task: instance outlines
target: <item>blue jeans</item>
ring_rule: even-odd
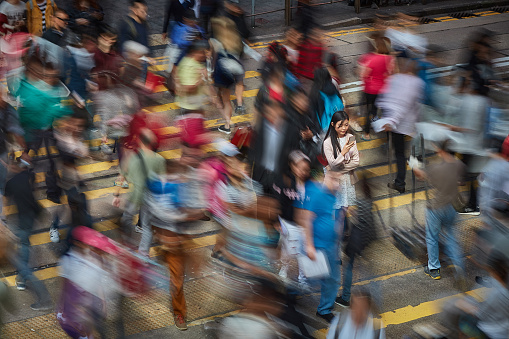
[[[346,264],[346,267],[344,267],[344,272],[342,288],[342,296],[341,294],[342,299],[346,301],[350,301],[351,291],[352,282],[353,278],[353,269],[355,257],[357,255],[353,254],[351,255],[353,256],[349,257],[348,256],[348,260]]]
[[[456,212],[451,204],[438,209],[426,209],[426,240],[428,256],[428,265],[429,269],[439,269],[441,266],[439,259],[439,237],[442,229],[445,240],[445,251],[448,256],[456,266],[464,270],[464,268],[461,249],[456,236],[454,228],[457,213]]]
[[[331,313],[334,307],[335,300],[341,283],[340,265],[339,250],[337,244],[328,248],[316,248],[317,252],[319,250],[323,251],[329,261],[330,269],[330,274],[327,278],[320,279],[321,291],[320,302],[317,309],[317,313],[322,315],[326,314]]]
[[[46,302],[51,300],[50,295],[45,286],[33,273],[32,269],[29,265],[30,243],[29,238],[32,234],[33,226],[36,216],[33,212],[28,211],[25,213],[18,213],[19,225],[16,235],[19,237],[19,244],[18,257],[14,256],[11,258],[12,264],[16,267],[20,279],[28,284],[30,284],[39,301]]]

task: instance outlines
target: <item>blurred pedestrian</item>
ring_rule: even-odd
[[[298,224],[304,228],[305,236],[305,251],[307,255],[312,261],[316,260],[318,251],[322,252],[329,268],[329,274],[317,281],[321,285],[320,302],[317,309],[316,315],[329,323],[333,320],[334,316],[332,312],[336,298],[341,282],[339,250],[340,240],[340,235],[335,218],[335,214],[334,205],[336,201],[336,194],[338,190],[338,180],[334,180],[333,176],[325,176],[323,183],[319,183],[314,181],[307,181],[305,188],[305,196],[303,206],[298,212]]]
[[[104,18],[104,12],[97,0],[74,0],[73,8],[70,11],[70,23],[69,28],[80,36],[87,35],[96,38],[99,32],[99,27]]]
[[[433,198],[428,201],[426,212],[426,240],[428,256],[428,263],[423,272],[435,280],[441,279],[439,255],[439,240],[440,234],[443,234],[445,241],[445,251],[455,266],[458,277],[463,277],[465,267],[462,258],[461,249],[458,240],[455,224],[457,214],[452,204],[458,194],[458,184],[464,175],[464,165],[452,155],[450,154],[449,141],[447,140],[440,144],[436,144],[436,150],[440,158],[438,163],[427,166],[425,170],[421,170],[415,166],[412,168],[417,178],[428,181],[432,188],[431,197]]]
[[[133,237],[135,229],[133,221],[134,216],[139,212],[142,203],[146,188],[147,180],[152,173],[161,174],[165,172],[165,162],[164,158],[155,152],[158,146],[156,135],[149,128],[142,128],[136,140],[137,146],[135,154],[131,155],[128,161],[126,168],[125,175],[127,179],[134,186],[126,200],[123,213],[120,220],[121,226],[121,230],[124,236],[124,241],[129,245],[134,247]],[[120,207],[120,201],[119,194],[117,191],[114,195],[113,206]]]
[[[129,5],[129,14],[126,18],[122,20],[118,29],[119,33],[118,37],[120,50],[123,53],[124,43],[128,41],[133,41],[138,43],[150,50],[148,35],[148,26],[147,22],[148,12],[148,7],[145,0],[130,0]]]
[[[60,8],[55,11],[54,15],[50,16],[52,26],[43,33],[42,38],[47,40],[52,43],[61,47],[65,47],[67,43],[66,36],[68,32],[67,30],[69,21],[69,17],[66,11]]]
[[[188,112],[204,112],[205,106],[212,95],[212,93],[206,67],[206,53],[209,48],[209,44],[205,41],[195,41],[188,49],[185,56],[180,62],[175,75],[176,89],[176,99],[183,113]]]
[[[52,26],[51,20],[51,16],[56,15],[57,6],[54,0],[28,0],[26,3],[26,8],[27,28],[29,33],[38,36],[42,36],[45,31]]]
[[[40,147],[45,147],[49,162],[49,168],[46,172],[47,197],[50,200],[59,204],[61,191],[57,185],[57,177],[55,161],[50,149],[54,144],[52,125],[55,120],[67,115],[72,114],[72,110],[68,107],[61,104],[61,101],[66,93],[59,82],[59,76],[60,72],[51,64],[47,64],[43,65],[40,59],[36,55],[32,55],[26,62],[26,69],[19,79],[17,84],[13,85],[14,89],[11,93],[19,99],[21,104],[18,112],[21,125],[25,131],[25,138],[27,146],[26,151],[32,150],[37,153]]]
[[[374,318],[373,310],[373,300],[369,291],[363,288],[356,288],[352,293],[352,297],[350,309],[341,313],[337,316],[333,320],[327,334],[327,339],[348,339],[352,338],[367,339],[385,339],[385,331],[383,327],[383,323],[378,319]]]
[[[26,289],[28,285],[35,294],[37,299],[30,307],[34,310],[39,311],[43,311],[51,309],[54,306],[50,295],[44,284],[35,276],[29,262],[30,254],[30,238],[34,230],[34,224],[36,220],[40,215],[42,208],[33,195],[35,176],[30,158],[27,153],[24,153],[10,165],[5,190],[5,195],[13,199],[18,211],[18,227],[15,233],[19,240],[19,245],[17,255],[12,256],[12,263],[18,272],[16,279],[16,286],[18,290],[22,291]]]
[[[304,89],[309,92],[313,84],[315,70],[322,66],[323,59],[326,48],[323,39],[323,30],[317,26],[311,28],[308,35],[306,35],[304,39],[298,47],[299,55],[298,61],[296,67],[296,72],[301,82]]]
[[[287,159],[290,152],[299,148],[298,144],[299,140],[299,131],[287,120],[285,112],[281,103],[271,100],[265,106],[263,111],[264,115],[262,120],[255,130],[250,150],[249,159],[253,169],[252,178],[263,186],[265,192],[269,193],[277,177],[282,175],[288,173],[289,167]]]
[[[5,0],[0,5],[0,13],[5,15],[8,20],[8,25],[12,26],[12,31],[15,32],[26,31],[27,18],[26,17],[26,5],[23,1],[19,0]]]
[[[70,236],[74,227],[79,226],[83,226],[92,227],[92,221],[88,211],[85,195],[81,191],[83,182],[77,167],[77,162],[89,156],[89,152],[88,148],[83,139],[85,130],[88,120],[88,111],[77,109],[73,115],[62,120],[54,130],[54,134],[62,165],[59,185],[67,196],[68,203],[71,211],[71,222],[66,243],[67,249],[71,245]],[[54,217],[49,232],[51,242],[59,242],[60,236],[58,229],[62,211],[58,211]]]
[[[359,71],[359,75],[364,87],[363,91],[366,104],[366,122],[363,135],[361,137],[362,140],[370,140],[371,119],[377,119],[377,112],[378,108],[376,104],[377,97],[387,89],[386,86],[387,78],[395,71],[395,58],[390,53],[390,41],[382,36],[375,34],[373,38],[369,41],[373,46],[373,51],[362,56],[358,59]]]
[[[113,261],[112,260],[119,250],[115,244],[107,237],[96,231],[80,225],[74,229],[71,236],[73,240],[71,250],[60,259],[60,275],[63,279],[61,295],[57,308],[56,318],[64,332],[72,338],[93,338],[95,330],[104,338],[106,334],[105,322],[107,313],[107,304],[115,295],[119,289],[117,285]]]
[[[343,274],[342,291],[341,296],[336,298],[335,303],[340,306],[345,307],[350,307],[350,302],[354,263],[356,258],[362,256],[365,250],[377,237],[376,226],[373,217],[373,200],[371,184],[368,181],[368,173],[364,172],[357,186],[360,186],[361,195],[356,197],[356,210],[351,212],[352,216],[349,223],[349,229],[345,231],[344,241],[346,238],[346,246],[343,246],[347,259],[342,262],[344,270]]]
[[[235,110],[236,114],[243,110],[242,92],[243,94],[243,80],[245,73],[244,67],[241,62],[241,56],[243,52],[243,46],[242,37],[238,31],[234,21],[230,17],[214,17],[211,22],[214,39],[211,39],[211,43],[214,49],[216,62],[214,69],[214,83],[218,90],[219,99],[221,104],[221,111],[226,123],[217,130],[226,134],[231,134],[230,122],[233,111],[232,104],[230,99],[231,93],[231,87],[235,85],[235,92],[237,100],[237,107],[241,107]]]
[[[416,75],[415,62],[404,58],[400,58],[400,72],[391,76],[388,80],[387,91],[377,98],[375,103],[382,111],[382,118],[381,123],[384,130],[391,133],[394,150],[396,158],[397,172],[396,178],[394,182],[388,183],[388,187],[397,191],[401,194],[405,192],[406,164],[406,159],[405,150],[406,146],[405,137],[415,135],[415,124],[419,118],[421,101],[424,99],[424,92],[425,82]],[[404,92],[404,97],[400,94]]]
[[[184,16],[187,11],[195,6],[195,0],[167,0],[166,3],[164,19],[163,24],[163,30],[162,34],[164,40],[170,35],[171,36],[175,25],[184,23]]]
[[[320,128],[320,135],[322,139],[329,129],[331,120],[336,111],[344,111],[344,105],[340,94],[337,88],[334,84],[329,71],[325,68],[318,68],[314,73],[314,79],[312,87],[309,93],[309,102],[311,114],[314,124]]]
[[[7,178],[8,164],[8,155],[9,151],[8,147],[9,137],[11,136],[18,145],[24,149],[27,147],[23,136],[25,132],[20,125],[17,111],[3,99],[6,94],[4,88],[0,88],[0,121],[2,122],[0,125],[0,219],[4,222],[6,221],[6,217],[3,213],[3,197],[5,194],[5,186]]]

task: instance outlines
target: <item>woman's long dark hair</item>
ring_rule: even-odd
[[[326,68],[318,68],[314,73],[313,85],[310,91],[309,98],[309,103],[310,111],[313,115],[313,119],[316,120],[317,118],[321,121],[324,108],[324,104],[320,92],[322,92],[326,95],[333,95],[335,94],[339,96],[339,93],[336,88],[332,82],[331,76],[329,72]]]
[[[333,114],[328,130],[325,136],[324,141],[329,137],[330,137],[333,148],[334,154],[334,158],[337,158],[338,154],[338,151],[341,152],[341,148],[338,139],[339,137],[335,129],[336,124],[341,121],[349,120],[348,114],[344,111],[338,111]],[[325,157],[324,152],[324,147],[322,143],[322,156]]]

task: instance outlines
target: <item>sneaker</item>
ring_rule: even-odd
[[[405,193],[405,186],[398,186],[394,183],[388,183],[387,186],[388,187],[399,192],[401,194]]]
[[[327,323],[331,323],[334,318],[335,317],[333,313],[321,314],[320,315],[317,311],[316,315],[321,318],[325,320]]]
[[[362,132],[363,130],[363,129],[359,124],[357,121],[351,121],[349,126],[350,126],[353,131],[358,132]]]
[[[102,145],[101,143],[100,150],[104,153],[102,154],[108,155],[112,155],[113,153],[112,149],[108,145],[103,143]]]
[[[17,290],[22,291],[26,290],[26,285],[25,281],[21,280],[21,279],[18,274],[15,280],[15,283]]]
[[[344,307],[348,307],[350,306],[350,302],[345,300],[341,297],[337,297],[335,300],[335,304],[337,304],[339,306]]]
[[[50,228],[49,232],[50,238],[50,240],[54,243],[58,243],[60,241],[59,232],[57,228]]]
[[[175,325],[179,330],[184,331],[188,329],[187,325],[183,316],[179,314],[175,314],[177,315],[174,315],[174,321]]]
[[[228,128],[228,129],[224,126],[226,125],[221,125],[223,126],[218,127],[218,131],[223,132],[221,133],[229,134],[227,135],[231,134],[231,128]]]
[[[37,311],[44,311],[51,310],[53,307],[53,303],[50,301],[43,302],[41,301],[37,301],[37,302],[31,305],[30,306],[32,310]]]
[[[246,114],[246,110],[244,106],[237,106],[235,110],[235,114],[240,115]]]
[[[424,269],[424,273],[429,276],[433,279],[436,280],[440,280],[441,278],[440,269],[431,269],[431,271],[427,265]]]
[[[476,216],[480,215],[480,211],[479,207],[474,208],[470,207],[464,207],[461,211],[457,212],[460,214],[465,215],[471,215]]]

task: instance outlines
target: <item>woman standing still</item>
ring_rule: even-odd
[[[356,145],[355,138],[352,134],[348,133],[349,125],[349,116],[343,111],[337,111],[333,116],[322,147],[322,153],[328,164],[326,168],[326,176],[330,176],[339,182],[339,188],[336,194],[336,201],[334,205],[336,212],[336,220],[344,220],[348,207],[355,204],[356,196],[354,184],[358,181],[354,171],[359,165],[359,152]],[[340,228],[344,223],[336,223]]]
[[[363,135],[361,135],[361,139],[366,141],[371,140],[370,134],[371,124],[371,115],[374,119],[377,114],[377,107],[374,105],[378,95],[384,92],[387,77],[391,75],[395,68],[395,59],[390,53],[390,40],[381,36],[375,36],[371,41],[375,50],[362,56],[358,61],[359,67],[359,72],[361,80],[364,84],[364,93],[366,104],[366,122]]]

